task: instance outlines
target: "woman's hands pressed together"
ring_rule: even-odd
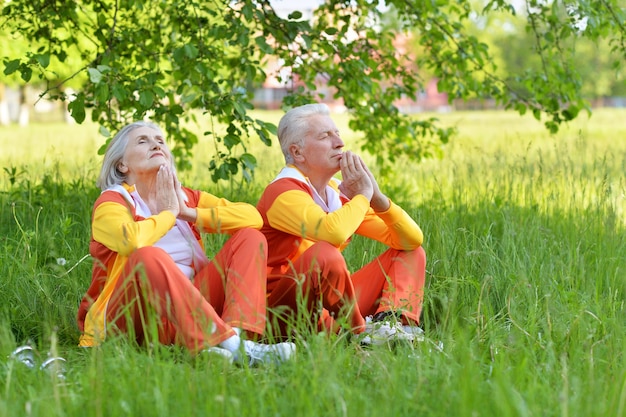
[[[161,165],[157,174],[155,195],[157,212],[169,211],[177,217],[180,212],[180,206],[178,194],[176,188],[176,178],[170,167],[166,165]]]

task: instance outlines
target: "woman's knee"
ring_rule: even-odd
[[[253,248],[255,249],[260,248],[263,252],[267,252],[267,241],[265,235],[257,229],[249,228],[245,228],[239,230],[232,235],[230,239],[234,245],[238,248]]]
[[[127,268],[132,268],[132,271],[129,271],[132,275],[143,276],[150,281],[159,280],[166,275],[166,273],[174,268],[178,268],[169,254],[164,250],[158,247],[152,246],[147,246],[135,250],[128,258]]]
[[[146,246],[137,249],[130,254],[128,258],[129,262],[142,262],[146,260],[151,260],[159,258],[165,256],[169,257],[169,255],[166,251],[159,247],[153,246]]]

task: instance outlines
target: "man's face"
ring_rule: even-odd
[[[333,175],[340,170],[340,162],[342,154],[342,150],[345,145],[334,122],[329,116],[321,115],[314,115],[309,120],[309,130],[305,137],[303,145],[300,149],[301,156],[304,160],[303,164],[309,177],[315,174],[326,175]]]

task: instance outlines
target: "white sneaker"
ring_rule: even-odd
[[[229,364],[233,363],[234,357],[233,352],[232,354],[229,350],[216,346],[212,347],[210,347],[202,350],[202,352],[226,360]]]
[[[245,354],[249,362],[249,366],[251,366],[262,363],[271,363],[278,364],[287,361],[295,354],[296,348],[295,344],[290,342],[285,342],[273,344],[262,344],[247,340],[244,340],[243,345]]]
[[[415,341],[420,341],[424,340],[424,330],[421,328],[417,326],[405,325],[400,326],[402,327],[403,331],[409,334],[413,335]]]
[[[362,334],[364,336],[360,343],[367,345],[381,345],[386,343],[390,343],[402,341],[409,342],[416,340],[416,336],[412,331],[408,333],[400,323],[386,320],[384,321],[373,321],[371,316],[366,317],[366,318],[366,329]],[[410,328],[414,326],[406,326]]]

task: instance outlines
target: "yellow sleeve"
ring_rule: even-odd
[[[152,245],[160,239],[174,226],[176,218],[171,212],[165,211],[140,221],[135,221],[127,206],[114,202],[103,202],[97,206],[94,212],[92,224],[92,232],[94,240],[101,243],[110,249],[122,255],[126,256],[139,248]]]
[[[251,204],[240,202],[231,202],[226,199],[217,197],[209,193],[202,192],[197,207],[197,215],[196,226],[202,231],[208,233],[218,233],[231,234],[243,228],[261,229],[263,221],[257,209]]]
[[[378,241],[385,244],[391,248],[403,250],[412,250],[417,248],[423,244],[423,233],[421,229],[413,219],[400,207],[391,201],[390,208],[386,211],[377,213],[370,209],[363,222],[356,232],[356,233]]]
[[[351,237],[362,222],[369,207],[369,202],[363,195],[358,195],[338,209],[330,213],[326,213],[320,206],[316,204],[309,194],[300,190],[290,190],[282,193],[276,198],[267,212],[267,216],[270,226],[278,230],[314,241],[326,241],[338,247]]]

